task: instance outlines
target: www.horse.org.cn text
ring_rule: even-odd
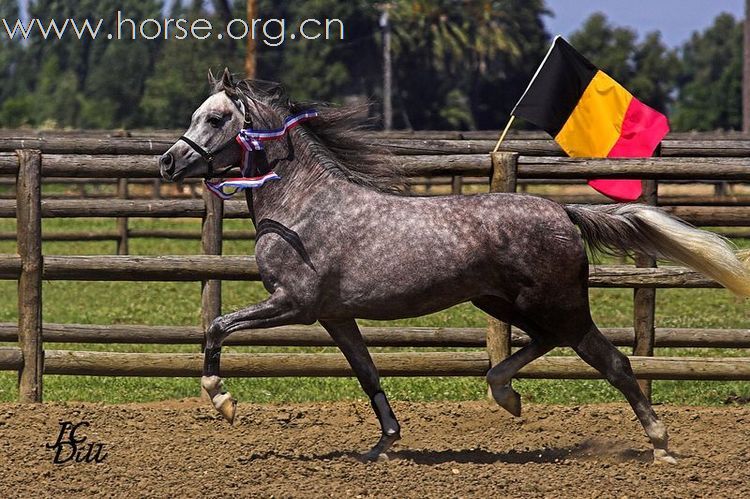
[[[163,39],[184,40],[193,39],[197,40],[218,39],[244,40],[250,38],[270,47],[277,47],[291,41],[341,41],[345,39],[345,24],[339,19],[323,19],[309,18],[295,23],[282,18],[256,19],[233,19],[225,24],[219,25],[208,19],[202,18],[192,19],[167,17],[138,20],[129,18],[119,10],[111,26],[106,25],[106,19],[46,19],[32,18],[24,20],[20,19],[1,19],[0,37],[19,42],[30,39],[55,40],[70,39],[83,41],[100,39],[115,40],[152,40]]]

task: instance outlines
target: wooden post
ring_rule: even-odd
[[[517,187],[518,153],[512,152],[495,152],[491,154],[492,166],[490,182],[490,192],[515,192]],[[489,317],[489,326],[487,334],[487,349],[491,365],[495,365],[511,355],[511,326],[492,317]]]
[[[460,176],[454,176],[452,179],[452,194],[454,195],[458,195],[462,194],[463,180],[464,179]]]
[[[223,201],[210,193],[207,189],[203,189],[203,197],[206,208],[206,214],[202,222],[202,232],[201,241],[203,254],[210,255],[222,255],[223,209]],[[201,321],[204,332],[208,329],[214,319],[221,314],[221,281],[216,280],[202,281]]]
[[[129,238],[128,217],[117,217],[117,230],[118,234],[117,247],[117,255],[129,255]],[[125,177],[118,180],[118,199],[128,199],[128,181]]]
[[[635,337],[633,354],[639,356],[653,356],[654,352],[655,332],[655,318],[656,288],[635,288],[634,293],[634,325]],[[655,207],[658,203],[658,184],[656,180],[643,180],[643,192],[639,202]],[[643,254],[635,254],[635,262],[637,267],[656,267],[656,259]],[[641,388],[646,397],[651,401],[652,389],[651,381],[642,379],[638,381]],[[661,146],[659,146],[653,156],[661,156]]]
[[[206,214],[202,221],[202,229],[201,238],[202,252],[207,255],[222,255],[223,219],[223,201],[203,188],[203,198],[206,209]],[[207,332],[214,319],[221,315],[221,280],[209,280],[201,282],[201,325],[203,333],[203,340],[201,346],[201,353],[205,350]],[[201,387],[201,397],[207,401],[211,400],[210,395]]]
[[[383,50],[383,124],[384,130],[389,131],[393,129],[393,123],[392,92],[393,94],[392,82],[393,78],[392,73],[392,67],[391,28],[389,15],[392,6],[387,2],[381,6],[382,11],[379,23],[382,32]]]
[[[17,247],[21,262],[21,271],[18,282],[18,332],[19,344],[23,357],[23,365],[19,375],[19,399],[20,403],[42,402],[43,351],[42,330],[42,269],[41,202],[41,171],[42,157],[40,151],[18,150],[19,167],[17,181]]]
[[[750,133],[750,0],[745,0],[745,16],[743,34],[743,83],[742,88],[743,122],[743,126],[742,130],[746,134]]]

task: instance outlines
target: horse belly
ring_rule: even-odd
[[[450,260],[451,264],[444,259],[426,259],[417,263],[413,259],[407,261],[405,265],[378,265],[376,261],[366,267],[369,278],[361,280],[349,280],[340,283],[340,294],[335,300],[344,312],[354,317],[378,320],[390,320],[420,316],[439,311],[481,295],[494,286],[490,283],[492,271],[488,271],[488,266],[484,266],[484,271],[464,265],[466,262]]]

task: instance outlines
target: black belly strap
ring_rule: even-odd
[[[256,242],[265,234],[271,233],[279,235],[283,239],[297,252],[304,262],[314,270],[314,266],[298,234],[294,231],[288,228],[279,222],[269,219],[263,219],[256,225]]]

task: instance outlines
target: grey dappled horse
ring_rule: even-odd
[[[393,193],[398,177],[395,167],[372,160],[373,150],[351,134],[353,114],[343,109],[321,109],[319,117],[291,131],[285,140],[271,143],[252,159],[256,174],[272,169],[282,177],[246,195],[257,233],[256,258],[262,281],[271,296],[263,302],[217,318],[207,332],[203,384],[217,409],[232,422],[236,402],[220,388],[219,355],[223,339],[238,330],[320,322],[343,352],[371,402],[383,430],[379,441],[364,457],[375,460],[400,438],[400,427],[379,382],[379,377],[354,319],[391,320],[425,315],[468,301],[495,318],[523,329],[533,341],[488,371],[487,379],[496,402],[516,416],[521,412],[520,396],[511,388],[511,379],[522,367],[557,346],[570,346],[626,397],[653,444],[655,462],[676,462],[668,451],[668,433],[637,384],[627,358],[602,335],[590,316],[587,283],[589,268],[583,240],[598,249],[621,252],[634,250],[681,262],[713,278],[740,296],[750,296],[750,271],[720,237],[694,228],[644,205],[564,206],[535,196],[497,193],[468,196],[411,197]],[[208,177],[241,160],[241,149],[234,140],[241,128],[270,129],[279,127],[284,118],[305,108],[288,100],[278,86],[265,88],[251,81],[235,82],[227,70],[219,81],[212,81],[214,92],[193,114],[189,130],[160,160],[162,178],[173,181],[188,176]]]

